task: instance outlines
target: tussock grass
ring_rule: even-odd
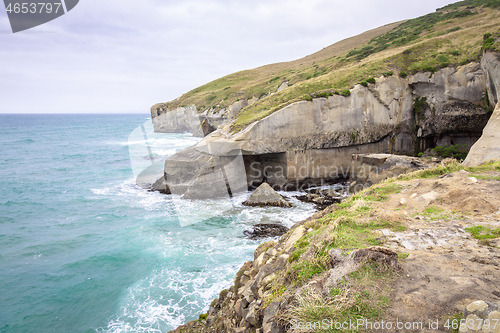
[[[292,332],[356,332],[358,331],[344,328],[337,329],[331,323],[355,322],[359,319],[379,320],[390,302],[391,282],[398,276],[396,271],[375,263],[366,263],[348,276],[338,285],[330,290],[327,296],[316,291],[307,289],[301,294],[296,294],[293,304],[286,312],[280,313],[278,317],[283,324],[292,326],[293,322],[312,323],[308,325],[290,327]],[[325,319],[329,320],[327,324],[323,323]]]
[[[489,226],[472,226],[474,227],[466,228],[466,231],[470,232],[473,236],[475,238],[481,240],[486,239],[490,239],[499,238],[500,236],[500,228],[495,229]]]

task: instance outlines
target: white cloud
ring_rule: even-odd
[[[193,88],[226,74],[275,62],[293,60],[312,53],[339,40],[388,23],[425,14],[447,4],[450,0],[426,0],[412,3],[395,0],[368,1],[364,0],[339,1],[313,0],[307,2],[296,0],[255,1],[233,0],[205,0],[171,1],[149,0],[138,1],[124,0],[82,0],[71,12],[49,23],[25,32],[12,34],[4,11],[0,18],[0,112],[100,112],[147,112],[152,104],[173,99]]]

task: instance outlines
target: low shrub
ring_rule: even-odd
[[[448,147],[444,146],[439,146],[432,149],[432,151],[436,153],[438,155],[444,158],[448,158],[450,157],[454,158],[458,160],[462,160],[465,159],[468,153],[465,147],[463,147],[460,145],[452,145]]]
[[[347,90],[342,90],[340,94],[342,94],[340,95],[346,97],[351,95],[351,93],[349,89],[345,89]]]

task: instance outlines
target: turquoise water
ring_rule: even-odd
[[[238,195],[233,201],[231,208],[203,222],[181,227],[171,197],[136,187],[131,164],[129,135],[139,126],[149,122],[146,115],[0,115],[0,332],[166,332],[206,311],[211,301],[221,290],[230,286],[236,272],[243,262],[253,259],[253,251],[258,243],[245,238],[242,232],[254,223],[278,220],[289,226],[313,213],[313,206],[294,201],[297,207],[292,210],[276,208],[250,208],[240,205],[247,194]],[[199,140],[188,134],[156,134],[153,142],[161,147],[155,151],[168,155]],[[198,201],[188,204],[193,213],[219,205],[217,201]]]

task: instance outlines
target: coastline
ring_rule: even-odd
[[[445,161],[440,165],[429,170],[419,171],[393,178],[358,193],[341,204],[332,206],[293,226],[291,231],[275,242],[262,243],[255,251],[254,260],[243,265],[236,276],[234,285],[221,293],[212,303],[208,313],[200,316],[199,320],[185,324],[171,332],[220,332],[276,332],[295,331],[292,323],[313,323],[332,318],[339,322],[361,319],[373,322],[415,322],[418,318],[422,322],[438,322],[438,328],[444,329],[448,318],[457,318],[469,303],[479,300],[498,302],[500,298],[496,276],[500,273],[498,262],[500,256],[499,187],[500,167],[499,162],[469,169],[453,161]],[[475,230],[491,232],[492,237],[482,238]],[[305,325],[300,331],[324,332]],[[460,194],[465,186],[472,195]],[[314,316],[311,301],[319,312]]]

